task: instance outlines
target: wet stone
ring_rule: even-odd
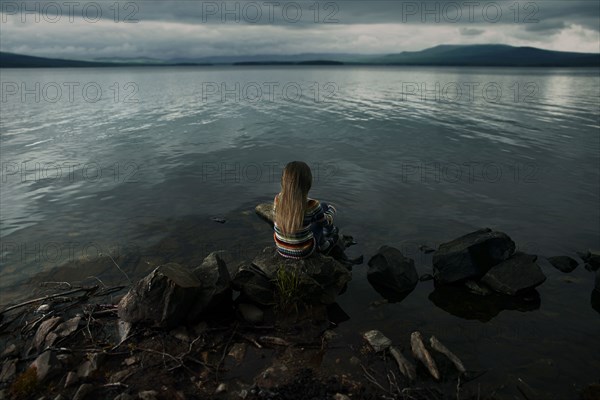
[[[380,331],[374,330],[363,333],[363,337],[371,346],[375,352],[379,352],[389,347],[392,343],[392,341],[381,333]]]
[[[75,394],[73,398],[73,400],[82,400],[87,398],[91,398],[90,394],[95,390],[94,385],[86,383],[80,386]]]
[[[55,326],[58,325],[61,320],[61,317],[53,317],[41,323],[37,330],[33,340],[33,344],[32,344],[35,349],[39,349],[42,344],[45,343],[46,337]]]
[[[16,345],[15,344],[11,344],[7,346],[0,357],[0,359],[2,359],[12,357],[17,355],[18,353],[18,349]]]
[[[568,256],[556,256],[554,257],[547,257],[548,261],[556,268],[561,271],[565,273],[570,273],[578,266],[578,262],[572,258]]]
[[[16,372],[16,366],[17,360],[15,359],[13,360],[9,360],[4,362],[2,366],[2,369],[0,373],[0,382],[8,382],[12,380],[15,376]]]
[[[30,367],[35,367],[37,371],[37,378],[39,382],[43,381],[59,371],[59,362],[55,355],[52,351],[45,351],[37,357]]]
[[[72,371],[69,371],[65,379],[65,383],[64,387],[67,388],[73,385],[78,382],[78,377],[76,373]]]
[[[156,400],[158,395],[158,392],[153,390],[149,390],[147,391],[142,391],[138,393],[138,398],[141,400]]]

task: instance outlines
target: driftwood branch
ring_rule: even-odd
[[[64,292],[58,293],[37,298],[30,300],[8,307],[1,311],[0,310],[0,315],[12,310],[42,301],[64,296],[76,293],[83,291],[88,292],[93,292],[97,290],[99,286],[93,286],[86,288],[79,288]]]

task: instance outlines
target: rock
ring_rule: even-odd
[[[122,393],[118,395],[112,400],[133,400],[133,397],[130,395],[126,393]]]
[[[465,282],[465,285],[471,293],[482,296],[487,296],[493,293],[492,292],[492,291],[486,287],[474,281],[469,280]]]
[[[440,380],[440,374],[436,364],[433,358],[429,352],[425,347],[421,333],[416,331],[411,334],[411,347],[414,357],[423,363],[430,373],[436,380]]]
[[[156,400],[158,395],[158,392],[153,390],[149,390],[147,391],[140,391],[138,394],[138,398],[142,400]]]
[[[363,337],[371,346],[375,352],[379,352],[384,350],[392,345],[392,341],[381,333],[380,331],[374,330],[363,333]]]
[[[595,290],[598,292],[600,292],[600,271],[598,271],[597,273],[596,271],[595,286]]]
[[[228,356],[232,357],[238,365],[242,362],[245,356],[247,348],[247,344],[245,343],[235,343],[231,348],[228,354]]]
[[[75,332],[79,326],[82,316],[77,316],[72,318],[67,321],[63,322],[57,326],[54,332],[58,337],[66,337]]]
[[[509,258],[515,252],[515,244],[507,234],[486,228],[481,229],[440,245],[438,249],[433,255],[434,277],[438,283],[447,284],[471,278],[479,278],[486,274],[491,267]]]
[[[426,281],[432,280],[434,279],[433,275],[429,274],[430,273],[425,273],[419,277],[419,281],[423,282]]]
[[[187,343],[191,342],[191,340],[188,332],[186,327],[184,326],[179,326],[171,331],[170,333],[177,339],[185,343]]]
[[[16,366],[17,362],[16,358],[11,360],[7,360],[3,362],[2,369],[0,373],[0,382],[8,382],[13,380],[16,374]]]
[[[111,383],[122,383],[127,377],[131,375],[133,370],[129,368],[127,369],[116,372],[110,376],[109,381]]]
[[[194,269],[194,274],[202,283],[202,289],[199,299],[198,309],[195,309],[195,316],[193,313],[190,321],[197,322],[198,316],[205,312],[211,311],[226,306],[230,306],[232,300],[231,279],[228,268],[222,256],[221,252],[213,252],[204,259],[201,265]]]
[[[133,326],[131,323],[121,320],[120,319],[117,323],[117,330],[119,335],[120,341],[119,345],[120,344],[122,343],[128,338]]]
[[[89,378],[99,369],[105,358],[105,353],[93,353],[89,356],[89,360],[84,361],[79,367],[77,373],[78,377],[84,379]]]
[[[40,354],[33,362],[30,367],[36,367],[37,378],[38,382],[42,382],[56,373],[59,372],[59,362],[58,360],[52,351],[48,350]]]
[[[47,336],[54,327],[61,321],[61,317],[54,317],[48,319],[41,323],[34,337],[32,345],[34,348],[39,350],[41,345],[44,344]]]
[[[273,205],[273,201],[269,203],[264,203],[258,204],[255,208],[255,212],[263,219],[273,225],[274,221]]]
[[[94,390],[95,389],[94,385],[87,383],[83,383],[78,389],[73,398],[73,400],[82,400],[88,397]]]
[[[72,371],[69,371],[65,379],[65,383],[64,387],[67,388],[73,385],[78,381],[78,377],[76,373]]]
[[[182,324],[196,322],[202,314],[211,311],[224,303],[231,301],[230,277],[225,264],[218,255],[212,253],[204,260],[203,264],[192,271],[176,263],[170,263],[158,267],[134,286],[121,300],[118,307],[119,316],[123,321],[131,323],[147,322],[159,327],[171,328]]]
[[[547,257],[548,261],[556,268],[561,271],[565,273],[570,273],[578,266],[578,262],[572,258],[568,256],[555,256],[553,257]]]
[[[46,304],[42,304],[36,309],[34,313],[38,314],[42,314],[47,312],[50,311],[50,305]]]
[[[596,270],[600,269],[600,251],[594,250],[588,250],[588,251],[585,255],[585,259],[583,256],[582,258],[586,263],[590,270],[596,271]]]
[[[222,384],[219,384],[215,391],[215,394],[218,394],[223,393],[227,391],[227,385],[224,383],[220,383]]]
[[[430,247],[430,246],[424,244],[419,246],[419,250],[424,253],[427,254],[434,252],[435,252],[435,249]]]
[[[262,322],[264,317],[264,312],[259,308],[251,304],[242,303],[238,305],[238,309],[245,321],[250,323],[255,324]]]
[[[335,400],[350,400],[350,399],[347,395],[340,393],[336,393],[333,398]]]
[[[369,268],[367,274],[367,278],[370,283],[378,293],[387,298],[397,294],[401,294],[412,291],[418,282],[419,278],[412,259],[405,257],[398,249],[388,246],[382,246],[374,256],[368,262]]]
[[[0,359],[3,359],[15,356],[17,356],[18,352],[18,348],[17,347],[14,343],[7,346],[0,356]]]
[[[487,272],[481,281],[497,292],[509,295],[515,295],[519,292],[537,287],[545,281],[546,277],[535,262],[537,257],[519,252],[518,254],[501,263],[496,265]]]
[[[253,260],[252,264],[244,265],[239,269],[233,281],[234,288],[238,290],[250,300],[261,305],[273,305],[275,300],[277,273],[280,268],[298,274],[297,292],[300,300],[307,303],[328,305],[334,303],[336,296],[345,290],[347,284],[351,279],[351,274],[346,267],[334,259],[320,254],[315,254],[307,259],[299,260],[288,259],[284,258],[277,253],[275,247],[267,247]]]

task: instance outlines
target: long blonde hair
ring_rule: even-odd
[[[306,163],[299,161],[294,161],[287,164],[283,171],[281,181],[281,190],[275,212],[275,220],[278,227],[284,233],[291,233],[299,229],[302,225],[307,204],[307,199],[308,193],[312,185],[312,174],[310,168]]]

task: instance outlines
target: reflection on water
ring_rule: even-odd
[[[458,317],[470,320],[478,320],[483,322],[487,322],[491,320],[504,310],[516,310],[522,312],[538,310],[541,304],[540,294],[535,290],[518,296],[507,296],[494,293],[486,296],[477,295],[469,292],[467,288],[463,286],[436,286],[435,290],[429,295],[429,300],[438,307],[449,313]]]

